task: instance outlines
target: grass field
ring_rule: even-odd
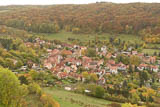
[[[140,37],[133,35],[119,34],[118,36],[116,35],[112,34],[114,35],[108,34],[107,33],[96,35],[98,34],[74,34],[70,32],[67,32],[63,31],[58,33],[52,34],[37,34],[44,37],[45,37],[45,38],[53,40],[53,39],[58,40],[64,41],[65,42],[69,42],[68,39],[68,38],[72,38],[77,39],[80,41],[81,41],[85,42],[83,41],[95,40],[95,36],[96,36],[101,40],[109,40],[109,37],[112,37],[117,36],[117,38],[120,38],[123,42],[123,40],[131,42],[142,42],[140,38]]]
[[[112,103],[112,102],[105,100],[91,97],[79,94],[78,94],[71,92],[60,89],[54,88],[44,88],[43,91],[44,89],[45,93],[47,93],[53,96],[54,99],[59,102],[60,106],[63,107],[83,107],[88,105],[92,105],[94,107],[106,107],[108,103],[109,104]],[[75,101],[74,103],[72,100],[72,99]]]
[[[142,53],[143,52],[144,53],[148,53],[149,55],[153,55],[155,51],[156,52],[157,52],[158,55],[160,51],[160,48],[159,50],[157,49],[143,49]]]

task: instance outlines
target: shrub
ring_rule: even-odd
[[[128,99],[120,95],[118,96],[113,95],[111,96],[110,94],[106,93],[105,92],[104,99],[112,101],[119,102],[123,103],[128,102]]]
[[[107,107],[121,107],[121,105],[117,103],[110,103],[112,104],[108,104]]]
[[[42,91],[40,87],[37,83],[32,83],[28,85],[28,89],[30,94],[36,94],[40,96],[42,93]]]
[[[105,92],[104,88],[100,86],[97,86],[95,92],[95,96],[99,98],[102,98],[104,96],[104,92]]]
[[[149,103],[148,105],[147,103],[147,107],[160,107],[160,104],[153,103]]]
[[[52,97],[46,94],[42,94],[40,98],[40,99],[44,105],[44,107],[60,107],[59,103],[55,101]]]

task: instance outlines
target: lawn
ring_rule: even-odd
[[[62,89],[54,88],[44,88],[43,91],[44,89],[45,93],[47,93],[53,96],[54,99],[59,102],[60,106],[63,107],[83,107],[88,105],[92,105],[94,107],[106,107],[108,103],[109,104],[112,103],[112,102],[105,100],[91,97],[79,94],[74,93],[72,92],[66,91]],[[73,99],[74,101],[74,102],[72,101]]]

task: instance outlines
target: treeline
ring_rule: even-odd
[[[145,3],[136,3],[124,4],[104,3],[94,3],[96,4],[78,5],[64,5],[42,6],[19,6],[19,9],[16,9],[16,11],[8,11],[3,14],[0,15],[0,24],[4,24],[8,26],[14,27],[22,29],[29,31],[40,33],[55,33],[59,31],[60,30],[73,31],[73,33],[106,33],[104,32],[111,33],[118,33],[137,34],[144,29],[148,29],[149,28],[154,32],[159,33],[160,26],[160,22],[159,18],[160,14],[160,4],[156,3],[149,4]]]
[[[33,32],[38,33],[57,33],[60,29],[58,24],[56,23],[40,23],[30,24],[26,24],[24,20],[20,20],[13,19],[9,20],[8,20],[6,24],[6,25],[10,27],[14,27],[19,29],[23,29],[24,30]]]

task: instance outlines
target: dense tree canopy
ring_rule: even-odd
[[[20,103],[24,95],[25,96],[27,93],[27,87],[23,85],[21,86],[19,81],[15,74],[8,70],[9,69],[0,68],[0,91],[1,89],[0,94],[0,105],[4,105],[5,107],[9,107],[13,106],[18,107],[20,106]]]
[[[7,8],[8,11],[3,14],[0,15],[0,24],[5,24],[5,25],[21,29],[24,29],[28,31],[43,33],[53,33],[57,32],[61,29],[62,30],[63,29],[68,31],[72,31],[75,33],[88,33],[97,32],[102,33],[100,32],[105,32],[114,33],[112,32],[121,33],[126,33],[128,34],[135,33],[137,34],[141,30],[150,28],[155,33],[159,33],[160,26],[160,22],[159,18],[160,14],[160,4],[135,3],[125,4],[103,3],[94,3],[96,4],[80,5],[68,5],[40,6],[24,6],[0,7],[5,10]],[[6,30],[2,29],[3,33]]]

